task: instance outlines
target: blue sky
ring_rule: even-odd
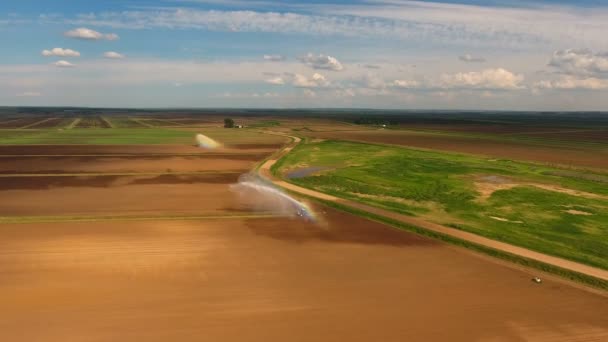
[[[0,105],[60,105],[126,107],[258,107],[281,108],[304,107],[342,107],[431,109],[606,110],[608,101],[608,1],[469,1],[461,0],[439,1],[377,0],[354,1],[194,0],[59,1],[5,0],[0,3],[0,40],[4,47],[0,59]]]

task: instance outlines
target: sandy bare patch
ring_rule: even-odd
[[[549,191],[567,194],[578,197],[582,197],[592,199],[608,199],[608,196],[601,195],[562,187],[557,185],[545,184],[533,182],[517,181],[517,180],[500,176],[481,176],[476,179],[474,183],[476,191],[480,194],[478,200],[487,200],[495,192],[501,190],[508,190],[520,186],[530,186]]]
[[[492,219],[503,222],[517,223],[520,224],[524,222],[522,221],[518,221],[508,220],[510,219],[494,216],[488,216]]]
[[[572,209],[568,209],[570,210],[565,210],[565,212],[574,215],[591,216],[594,214],[588,212]]]

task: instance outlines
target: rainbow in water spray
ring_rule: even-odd
[[[234,191],[246,196],[255,196],[254,200],[259,204],[259,208],[265,210],[270,210],[286,216],[297,217],[310,222],[316,222],[317,220],[315,213],[307,204],[297,200],[260,178],[249,174],[241,176],[238,183],[231,186]]]
[[[209,149],[215,149],[221,147],[222,145],[218,142],[204,135],[199,133],[200,134],[197,134],[195,140],[196,138],[197,145],[202,148]]]

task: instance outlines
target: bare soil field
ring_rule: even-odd
[[[84,116],[80,121],[76,127],[79,128],[110,128],[110,125],[104,120],[101,117],[97,116]]]
[[[604,128],[592,129],[594,128],[577,128],[523,125],[480,124],[402,124],[398,126],[403,129],[419,130],[447,132],[470,133],[525,136],[530,137],[545,137],[558,140],[571,141],[587,141],[608,142],[608,131]]]
[[[244,154],[227,154],[223,155],[211,154],[206,154],[187,156],[73,156],[47,157],[0,156],[0,174],[24,174],[39,173],[43,174],[54,173],[79,173],[83,172],[94,173],[119,173],[142,172],[146,173],[159,172],[189,172],[223,170],[240,171],[245,172],[253,167],[257,161],[262,159],[268,154],[264,153],[258,153]]]
[[[597,142],[608,143],[608,130],[566,130],[546,132],[540,132],[526,133],[525,136],[541,138],[545,137],[550,139],[567,140],[590,141]]]
[[[254,143],[240,144],[231,145],[225,148],[212,151],[204,150],[194,145],[87,145],[0,145],[0,156],[46,155],[152,155],[203,154],[248,153],[270,153],[275,151],[282,145],[279,143],[257,144]]]
[[[10,216],[115,215],[135,215],[190,214],[244,210],[249,209],[240,207],[235,202],[235,195],[229,191],[229,185],[236,182],[240,173],[216,173],[195,175],[119,176],[106,175],[102,176],[16,177],[0,177],[0,216]]]
[[[498,264],[451,247],[329,209],[324,215],[327,225],[319,226],[282,218],[201,220],[25,224],[8,224],[0,227],[0,268],[4,271],[0,283],[0,341],[114,341],[118,340],[161,341],[451,341],[605,341],[608,337],[608,298],[578,289],[547,277],[541,285],[529,281],[533,274]]]
[[[0,128],[6,129],[10,129],[12,128],[14,129],[19,128],[33,124],[42,120],[47,119],[44,117],[24,117],[16,119],[8,120],[1,122],[0,123]]]
[[[574,146],[572,148],[540,146],[472,138],[441,135],[418,134],[410,132],[386,130],[378,130],[374,131],[323,132],[306,133],[310,136],[325,139],[336,139],[400,145],[422,148],[467,153],[519,160],[535,161],[545,163],[579,167],[608,168],[608,151],[579,149]]]

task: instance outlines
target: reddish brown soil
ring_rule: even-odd
[[[114,173],[123,172],[188,172],[218,170],[240,170],[244,172],[252,168],[257,160],[263,159],[267,154],[253,153],[255,154],[236,154],[218,155],[210,154],[187,156],[118,156],[114,157],[92,156],[32,157],[0,157],[0,174],[45,173],[69,173],[92,172],[110,172]]]
[[[235,183],[240,174],[217,174],[186,176],[165,175],[157,176],[106,176],[84,177],[0,177],[0,216],[29,216],[40,215],[45,216],[70,215],[128,215],[189,214],[238,210],[247,210],[236,203],[234,194],[229,191],[229,184]]]
[[[533,274],[507,267],[450,247],[342,213],[330,211],[325,214],[326,226],[316,226],[288,219],[105,222],[3,225],[0,231],[0,303],[0,341],[114,341],[126,339],[136,341],[530,341],[605,341],[608,337],[608,298],[580,290],[549,278],[539,285],[529,281]]]
[[[480,138],[456,137],[441,135],[418,134],[400,131],[380,130],[375,131],[329,132],[320,132],[308,133],[312,136],[325,139],[339,139],[400,145],[431,149],[476,154],[509,159],[534,161],[538,162],[571,166],[601,168],[608,168],[608,150],[595,150],[559,147],[537,146],[533,145],[492,141]]]
[[[398,127],[405,129],[452,132],[475,133],[484,134],[513,135],[535,137],[545,137],[557,140],[570,141],[568,140],[581,141],[591,141],[608,142],[608,130],[604,129],[575,128],[561,127],[547,127],[545,126],[539,127],[531,125],[511,125],[489,124],[403,124]]]
[[[224,149],[220,149],[212,151],[202,149],[194,145],[0,145],[0,155],[11,155],[15,156],[30,155],[102,155],[106,154],[115,155],[162,155],[191,154],[212,155],[230,153],[240,154],[261,153],[265,152],[272,153],[282,145],[278,144],[241,144]],[[247,152],[242,150],[247,148]]]
[[[563,131],[542,132],[528,133],[524,135],[539,138],[545,138],[560,140],[573,140],[593,142],[597,142],[608,143],[608,130],[561,130]]]

